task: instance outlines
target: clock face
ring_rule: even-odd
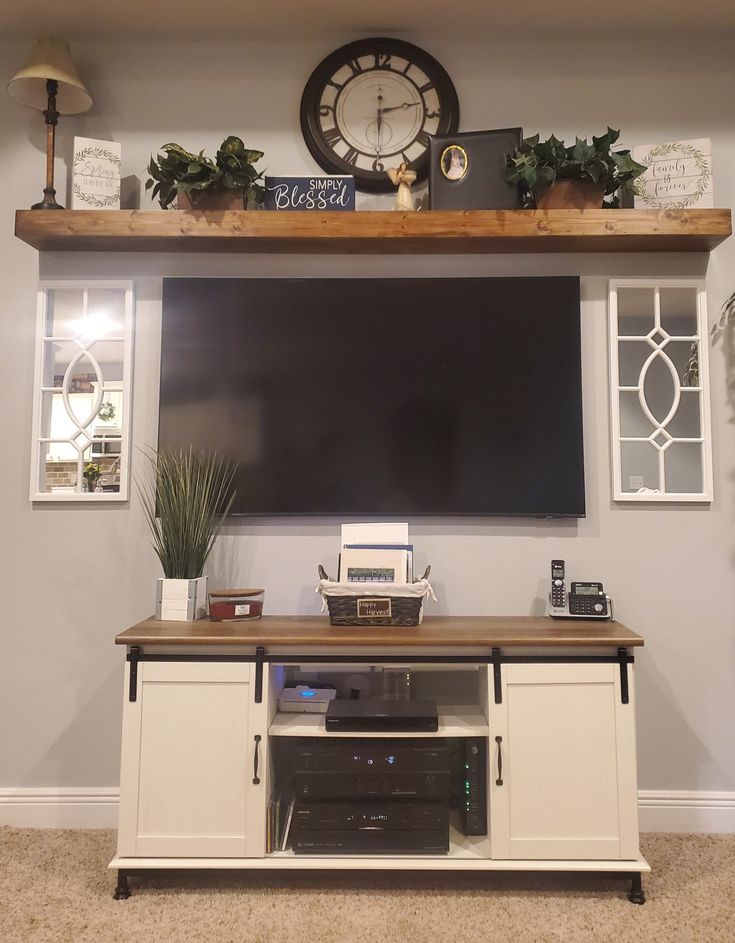
[[[418,47],[403,41],[377,38],[357,41],[335,51],[316,68],[305,87],[301,104],[301,127],[309,150],[321,167],[329,172],[354,175],[358,189],[376,192],[388,192],[395,189],[385,170],[405,162],[422,180],[427,174],[430,136],[437,134],[454,134],[459,126],[459,110],[456,92],[448,75],[439,63]]]

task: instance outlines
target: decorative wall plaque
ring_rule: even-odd
[[[684,209],[689,208],[710,208],[714,207],[710,139],[695,139],[641,146],[632,149],[632,155],[635,160],[647,166],[647,171],[635,182],[635,206],[640,207]]]
[[[120,209],[121,151],[121,143],[74,137],[74,153],[71,209],[111,210]]]

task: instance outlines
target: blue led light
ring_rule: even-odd
[[[310,690],[305,690],[307,691],[302,691],[300,692],[302,697],[313,697],[315,696],[315,692]]]

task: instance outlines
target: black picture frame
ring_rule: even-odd
[[[523,209],[522,196],[517,186],[505,180],[505,156],[521,144],[523,133],[521,127],[465,132],[433,137],[430,143],[429,184],[429,208],[434,210],[501,209]],[[447,171],[447,155],[455,152],[462,152],[464,165],[462,172],[454,175]]]

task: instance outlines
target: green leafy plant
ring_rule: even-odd
[[[87,484],[87,488],[88,492],[95,492],[96,484],[101,475],[101,471],[100,466],[96,463],[88,462],[84,465],[83,472],[83,476]]]
[[[101,404],[97,414],[99,419],[104,422],[111,421],[115,416],[116,412],[114,404],[112,402],[106,401]]]
[[[161,149],[164,153],[151,158],[148,168],[149,177],[145,185],[146,190],[152,189],[152,199],[158,198],[161,207],[165,209],[173,203],[179,192],[187,194],[194,205],[201,194],[218,190],[241,190],[247,207],[254,207],[263,201],[264,187],[259,182],[263,175],[252,166],[264,156],[262,151],[248,149],[239,137],[229,136],[222,143],[213,162],[202,150],[197,155],[174,143],[165,144]]]
[[[620,190],[632,189],[634,182],[647,168],[633,160],[629,150],[612,151],[611,148],[619,138],[620,132],[610,128],[600,137],[593,137],[591,144],[577,136],[574,146],[567,146],[553,135],[545,141],[541,141],[538,134],[524,139],[519,147],[506,157],[505,175],[508,182],[518,184],[530,193],[534,193],[558,180],[578,180],[592,182],[602,187],[605,195],[615,194]]]
[[[153,547],[160,560],[166,578],[195,579],[200,577],[235,497],[232,485],[237,463],[229,461],[210,451],[195,451],[192,447],[175,451],[143,450],[146,470],[142,478],[136,478],[136,486],[140,495],[146,520],[151,531]]]

